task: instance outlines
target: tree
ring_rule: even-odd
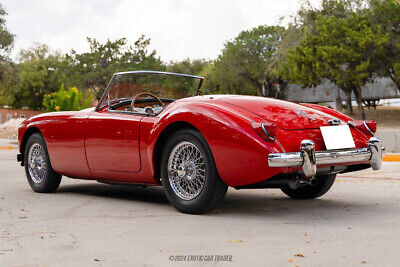
[[[6,26],[6,21],[5,17],[7,14],[0,2],[0,105],[4,105],[9,103],[9,98],[5,92],[8,85],[12,84],[15,78],[15,66],[9,58],[9,54],[13,47],[14,39],[14,34],[10,33]]]
[[[81,88],[87,88],[96,93],[97,97],[100,98],[107,86],[110,79],[115,72],[133,70],[165,70],[165,67],[154,50],[149,52],[150,39],[146,39],[143,35],[132,46],[128,44],[126,39],[122,38],[115,41],[108,40],[103,45],[95,39],[87,38],[90,48],[90,52],[80,54],[73,50],[66,57],[68,63],[65,67],[66,74],[69,80],[68,84],[74,84]]]
[[[13,47],[14,39],[14,35],[8,31],[7,27],[5,26],[6,22],[5,17],[7,14],[3,7],[1,3],[0,4],[0,62],[3,62],[7,60],[10,52]]]
[[[284,31],[284,27],[274,26],[259,26],[250,30],[243,31],[234,39],[226,43],[221,54],[215,62],[215,83],[219,85],[220,92],[235,93],[239,92],[242,93],[258,94],[262,96],[276,96],[277,88],[276,84],[280,82],[280,77],[277,71],[277,61],[278,63],[277,53]]]
[[[198,59],[192,60],[188,58],[181,61],[171,61],[166,67],[166,71],[174,73],[181,73],[185,74],[201,76],[202,70],[210,63],[204,59]],[[179,91],[182,91],[185,95],[190,96],[194,96],[198,87],[199,81],[195,79],[177,79],[171,76],[166,78],[166,84]]]
[[[349,99],[352,92],[354,93],[360,113],[364,120],[365,116],[362,105],[361,86],[370,81],[374,76],[374,60],[382,54],[388,40],[387,35],[381,32],[374,32],[368,20],[368,16],[353,13],[345,18],[333,16],[329,17],[318,15],[315,24],[314,34],[308,31],[304,40],[294,49],[288,53],[287,64],[287,76],[289,80],[303,85],[304,87],[317,85],[321,83],[323,78],[329,79],[339,87],[343,89]]]
[[[208,64],[203,67],[201,73],[200,71],[199,75],[205,78],[202,84],[201,91],[202,94],[206,94],[221,93],[221,91],[219,85],[216,81],[217,81],[215,67],[214,62],[209,62]]]
[[[376,69],[377,73],[382,76],[390,77],[400,91],[400,3],[395,0],[371,0],[370,19],[371,25],[374,25],[376,31],[382,30],[387,33],[389,38],[386,50],[377,61],[378,65]]]
[[[11,105],[13,99],[12,95],[9,94],[9,92],[8,88],[12,88],[15,87],[17,79],[17,69],[18,69],[16,64],[10,61],[6,62],[4,62],[0,63],[0,77],[1,75],[0,84],[0,107],[4,105]]]
[[[316,20],[318,16],[329,17],[348,18],[352,13],[364,14],[369,7],[370,6],[368,0],[322,0],[320,6],[316,8],[312,5],[310,1],[305,1],[295,16],[291,16],[291,21],[289,22],[278,52],[281,56],[284,59],[288,51],[295,48],[305,37],[306,33],[309,32],[314,33],[316,26]]]
[[[284,34],[282,42],[278,51],[279,56],[281,60],[280,68],[285,77],[289,70],[286,68],[291,65],[286,62],[289,51],[294,50],[306,37],[307,33],[315,34],[316,30],[316,21],[318,17],[323,17],[328,18],[333,17],[345,19],[355,13],[360,14],[365,14],[369,6],[369,0],[322,0],[319,6],[315,7],[312,5],[310,1],[305,1],[298,11],[296,15],[291,17],[292,19],[288,25],[287,29]],[[351,102],[351,92],[347,94],[347,104],[351,114],[353,114]]]
[[[181,73],[193,75],[199,75],[202,71],[205,66],[209,64],[209,61],[208,61],[204,59],[198,59],[192,60],[188,58],[187,59],[180,61],[172,61],[166,66],[166,70],[169,72]]]
[[[370,6],[369,0],[322,0],[320,6],[316,8],[311,5],[310,1],[305,1],[301,8],[298,10],[297,15],[293,18],[293,22],[289,24],[299,27],[306,28],[313,33],[316,26],[315,22],[317,21],[318,16],[344,18],[347,18],[354,13],[364,15]]]
[[[35,110],[40,110],[42,107],[42,100],[44,95],[56,91],[61,85],[62,81],[58,71],[63,58],[59,52],[50,53],[48,46],[44,44],[36,44],[28,49],[24,49],[20,51],[19,58],[20,63],[16,65],[17,77],[16,77],[14,86],[9,86],[6,93],[10,100],[10,105],[17,108],[24,107],[28,107]]]

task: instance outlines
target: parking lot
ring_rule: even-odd
[[[222,206],[210,214],[194,216],[179,213],[169,204],[160,187],[111,186],[91,181],[83,181],[64,178],[58,191],[53,194],[37,194],[31,190],[26,180],[24,170],[16,161],[17,149],[7,149],[8,146],[16,147],[15,143],[0,139],[0,173],[0,266],[89,265],[96,266],[144,264],[148,266],[192,264],[197,265],[239,265],[248,264],[261,266],[364,266],[368,265],[391,266],[398,265],[400,258],[400,162],[386,162],[380,171],[365,170],[360,172],[339,175],[331,191],[320,199],[303,201],[290,199],[277,189],[239,190],[230,189]]]

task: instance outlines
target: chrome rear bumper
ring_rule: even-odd
[[[381,168],[382,160],[385,150],[380,139],[375,137],[370,138],[368,147],[364,148],[324,151],[315,151],[315,145],[313,141],[309,140],[303,140],[301,143],[300,152],[282,153],[277,153],[269,154],[268,159],[268,163],[270,167],[297,167],[301,166],[306,177],[313,177],[316,173],[316,165],[334,165],[344,163],[364,162],[369,161],[373,170],[377,170]]]

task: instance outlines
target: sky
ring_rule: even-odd
[[[142,34],[151,39],[151,49],[154,49],[164,62],[184,60],[186,58],[198,58],[213,59],[217,57],[223,47],[224,43],[238,35],[241,31],[260,25],[275,25],[279,23],[281,17],[295,14],[302,2],[298,0],[2,0],[3,6],[9,14],[6,18],[9,30],[16,35],[15,44],[12,57],[16,58],[19,50],[27,48],[34,43],[47,43],[51,49],[66,53],[73,49],[80,53],[90,50],[86,38],[91,37],[103,42],[109,39],[113,40],[124,37],[133,44]],[[315,6],[320,0],[310,0]]]

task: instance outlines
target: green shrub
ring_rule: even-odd
[[[93,97],[92,93],[85,97],[81,91],[80,93],[76,87],[69,88],[67,91],[64,87],[64,85],[62,85],[59,91],[49,94],[44,96],[43,101],[43,109],[48,112],[59,111],[75,111],[83,109],[90,107]]]

